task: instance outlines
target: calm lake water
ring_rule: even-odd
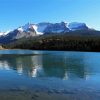
[[[100,92],[100,53],[90,52],[92,53],[86,52],[76,52],[56,51],[42,51],[16,50],[1,50],[0,53],[0,90],[5,89],[23,88],[26,89],[36,89],[44,91],[47,90],[51,89],[60,90],[64,90],[77,91],[75,90],[83,91],[87,91]]]

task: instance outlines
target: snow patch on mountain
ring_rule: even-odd
[[[19,27],[18,30],[19,31],[23,32],[25,30],[21,27]]]
[[[4,33],[2,32],[0,32],[0,36],[4,35]]]
[[[8,34],[10,31],[6,31],[8,32],[0,32],[0,36],[4,36]]]
[[[37,30],[40,34],[41,32],[41,35],[43,35],[46,28],[50,25],[52,24],[47,22],[44,22],[36,24],[37,28]]]
[[[68,24],[68,28],[73,31],[78,30],[83,30],[88,29],[88,28],[85,23],[73,22]]]
[[[42,35],[43,33],[38,31],[38,26],[34,24],[33,26],[32,24],[32,26],[37,34],[38,35]]]

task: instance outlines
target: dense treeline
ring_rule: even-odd
[[[23,38],[15,42],[5,45],[3,45],[4,48],[17,49],[25,49],[40,50],[63,50],[78,51],[100,51],[100,36],[88,35],[82,36],[84,35],[73,35],[59,34],[55,34],[53,35],[45,35],[33,37],[27,38]]]

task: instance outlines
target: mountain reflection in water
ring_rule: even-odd
[[[23,56],[19,55],[20,56],[12,55],[0,55],[0,70],[15,70],[17,71],[19,75],[26,75],[32,77],[42,78],[43,77],[53,77],[63,79],[67,79],[65,80],[69,79],[80,78],[87,79],[91,73],[92,71],[93,70],[89,68],[89,62],[87,66],[87,60],[84,54],[79,53],[78,56],[76,52],[75,54],[69,53],[61,53],[63,54],[55,55],[57,54],[43,55],[27,55]]]

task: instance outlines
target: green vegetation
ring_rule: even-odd
[[[81,33],[81,35],[75,35],[69,34],[71,35],[65,34],[55,34],[53,35],[45,35],[33,37],[27,38],[23,38],[19,40],[18,40],[15,42],[9,44],[3,45],[3,47],[9,49],[9,48],[12,49],[24,49],[39,50],[61,50],[76,51],[100,51],[100,36],[98,35],[99,36],[95,35],[96,36],[92,35],[84,35],[84,37]]]

